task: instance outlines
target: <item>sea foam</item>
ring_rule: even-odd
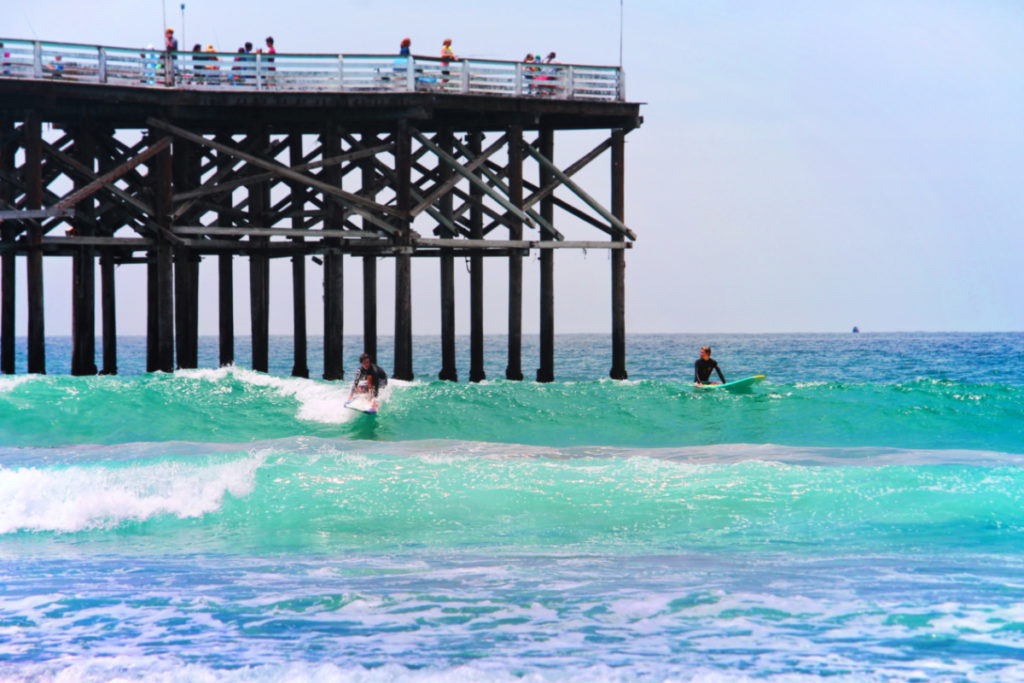
[[[252,492],[255,484],[255,473],[263,461],[263,456],[251,455],[240,460],[212,463],[208,461],[192,463],[167,461],[114,466],[104,465],[42,468],[24,467],[0,470],[0,499],[6,502],[0,509],[0,535],[21,531],[49,531],[72,532],[96,528],[112,528],[125,521],[143,521],[164,513],[186,519],[197,517],[219,509],[226,494],[241,498]]]

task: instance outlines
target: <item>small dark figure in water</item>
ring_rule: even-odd
[[[716,361],[711,358],[711,350],[710,346],[703,346],[700,351],[700,357],[695,363],[695,384],[710,384],[709,380],[712,370],[716,371],[723,384],[727,381],[726,380]]]

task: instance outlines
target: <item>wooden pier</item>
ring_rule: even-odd
[[[306,260],[323,263],[324,379],[342,379],[343,271],[355,262],[362,268],[364,349],[377,356],[377,258],[395,259],[394,378],[413,379],[411,258],[435,257],[440,269],[442,363],[439,378],[456,381],[455,258],[467,258],[470,272],[470,381],[484,380],[483,327],[485,259],[508,260],[508,379],[523,379],[521,351],[524,255],[540,252],[540,355],[537,381],[554,381],[555,253],[561,249],[611,249],[612,378],[625,379],[625,251],[637,236],[624,222],[625,136],[640,125],[639,104],[626,101],[620,69],[559,64],[529,69],[518,63],[476,60],[441,64],[434,59],[371,55],[255,55],[240,64],[187,53],[155,54],[133,49],[0,39],[0,373],[15,373],[16,258],[23,258],[27,299],[27,371],[46,373],[43,257],[71,257],[73,281],[72,296],[72,374],[116,373],[115,267],[134,263],[147,267],[147,367],[151,372],[197,367],[200,262],[217,257],[220,364],[234,363],[233,269],[236,256],[248,258],[253,370],[268,371],[270,258],[289,258],[292,264],[294,375],[307,377]],[[607,138],[567,166],[555,165],[556,133],[573,130],[607,131]],[[607,209],[572,177],[600,158],[610,159],[611,201]],[[567,240],[555,221],[563,214],[596,230],[593,240]],[[102,365],[96,366],[97,295],[102,335]]]

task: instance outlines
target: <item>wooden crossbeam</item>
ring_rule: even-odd
[[[8,220],[15,221],[53,217],[74,217],[75,213],[74,208],[62,208],[53,207],[44,209],[0,210],[0,221]]]
[[[461,179],[459,175],[452,175],[447,181],[440,185],[422,200],[417,206],[412,209],[411,214],[414,217],[433,204],[442,196],[454,187]],[[507,134],[501,136],[498,140],[481,153],[480,156],[465,165],[464,169],[471,172],[485,162],[507,142]]]
[[[163,230],[151,217],[156,215],[152,208],[137,198],[130,195],[114,185],[104,185],[102,189],[113,194],[140,213],[144,218],[145,223],[148,228],[154,231]],[[97,177],[92,170],[82,164],[75,159],[43,142],[42,144],[47,153],[79,173],[89,180],[95,180]]]
[[[419,238],[414,241],[415,246],[446,248],[482,248],[505,249],[622,249],[631,248],[631,243],[622,241],[579,241],[557,240],[496,240],[453,238]]]
[[[156,154],[166,150],[170,144],[170,137],[165,137],[149,147],[143,152],[135,156],[108,172],[98,177],[86,185],[66,196],[55,205],[54,209],[63,209],[70,208],[130,171]]]
[[[455,159],[435,145],[421,133],[416,130],[411,130],[412,134],[420,143],[429,148],[442,161],[447,164],[458,174],[480,189],[486,195],[498,203],[504,208],[526,224],[534,226],[534,219],[517,207],[506,197],[495,191],[473,173],[467,170]],[[471,154],[460,149],[461,153],[468,158],[472,158]],[[455,143],[457,147],[463,147],[456,138]]]
[[[526,208],[524,203],[524,210],[529,219],[526,223],[532,226],[535,224],[540,226],[556,239],[563,239],[562,235],[553,225],[534,210]],[[489,187],[493,186],[498,188],[508,196],[510,190],[508,185],[502,181],[499,175],[490,170],[485,163],[480,169],[489,179],[491,183],[484,183],[480,181],[485,187]],[[465,145],[456,140],[455,143],[462,154],[468,158],[471,158],[472,154]]]
[[[612,225],[618,233],[631,239],[636,240],[635,233],[579,186],[552,162],[545,157],[531,145],[524,143],[524,149],[532,156],[546,169],[554,175],[575,194]]]
[[[150,116],[147,120],[147,125],[164,130],[178,137],[215,149],[224,153],[241,159],[251,164],[272,172],[281,177],[306,184],[328,194],[343,200],[351,205],[353,209],[363,217],[386,232],[393,235],[397,232],[393,226],[369,211],[373,211],[404,219],[405,213],[395,208],[383,205],[355,194],[345,191],[307,175],[296,172],[274,161],[268,161],[226,145],[209,140],[204,137]]]
[[[338,238],[347,239],[373,237],[379,237],[378,233],[365,231],[351,230],[311,229],[252,227],[183,226],[172,226],[172,232],[181,235],[242,236],[273,237],[277,236],[289,238],[298,237]]]
[[[379,169],[380,175],[394,183],[397,181],[397,175],[394,170],[386,166],[377,156],[370,157],[374,164],[375,168]],[[445,227],[454,232],[456,231],[455,226],[435,208],[429,206],[426,210],[429,215]],[[356,140],[346,133],[342,136],[351,146],[359,148],[364,148],[361,142]],[[422,200],[422,195],[415,189],[410,188],[410,194],[413,200],[418,201]]]
[[[239,178],[204,186],[199,188],[174,195],[173,200],[177,202],[233,190],[241,186],[245,186],[262,182],[273,177],[276,173],[270,172],[264,172],[242,178]],[[302,164],[298,166],[290,167],[295,171],[303,171],[326,166],[338,164],[375,155],[381,152],[391,149],[392,145],[388,144],[337,156],[330,158]],[[174,213],[177,217],[181,213],[180,209]]]

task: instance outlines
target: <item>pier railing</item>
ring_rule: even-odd
[[[625,85],[622,70],[616,67],[547,63],[527,63],[478,59],[461,59],[450,62],[421,56],[319,54],[178,52],[0,38],[0,78],[45,79],[157,88],[212,90],[234,88],[261,91],[302,92],[427,92],[602,101],[625,101]]]

